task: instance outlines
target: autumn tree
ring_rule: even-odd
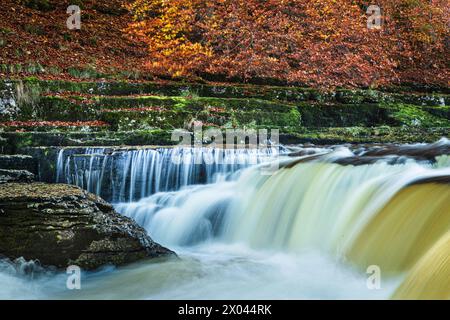
[[[448,66],[448,51],[450,8],[448,0],[400,0],[394,1],[384,0],[379,4],[383,9],[383,15],[385,23],[382,34],[383,43],[385,51],[389,52],[397,67],[395,71],[399,74],[402,80],[413,81],[419,78],[424,82],[432,82],[437,79],[448,84],[449,73]]]
[[[133,13],[134,21],[129,30],[135,36],[141,37],[149,44],[149,69],[159,74],[174,76],[194,76],[209,75],[241,80],[270,79],[291,83],[300,83],[322,86],[370,86],[405,81],[419,74],[423,77],[427,72],[435,77],[437,72],[433,68],[439,69],[439,77],[444,81],[447,71],[445,61],[445,37],[448,32],[448,6],[444,0],[383,0],[378,3],[382,10],[383,25],[381,29],[371,29],[367,27],[367,6],[372,3],[366,1],[304,0],[137,0],[129,7]]]
[[[150,60],[147,65],[150,71],[161,74],[167,73],[175,77],[190,74],[201,68],[202,64],[211,54],[209,48],[201,44],[201,38],[195,38],[197,32],[199,19],[196,15],[201,11],[199,7],[203,1],[189,0],[138,0],[128,5],[128,9],[133,12],[134,21],[127,30],[135,36],[144,41],[148,44]]]

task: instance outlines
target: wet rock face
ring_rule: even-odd
[[[0,184],[6,183],[17,182],[29,183],[35,180],[35,175],[28,171],[24,170],[10,170],[0,169]]]
[[[38,165],[36,159],[29,155],[0,155],[0,169],[17,170],[25,170],[35,174],[38,172]]]
[[[16,117],[20,110],[15,96],[15,87],[16,85],[12,82],[6,81],[0,84],[0,121],[7,121],[11,120]]]
[[[0,185],[0,254],[12,259],[23,257],[28,260],[37,259],[44,265],[65,268],[70,265],[76,265],[86,270],[94,269],[106,264],[120,265],[130,263],[141,259],[175,255],[174,253],[156,243],[148,236],[144,230],[131,220],[116,213],[112,206],[94,195],[73,186],[54,184],[32,183],[34,184],[7,183]]]

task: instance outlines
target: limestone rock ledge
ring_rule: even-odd
[[[88,270],[94,269],[107,264],[119,265],[134,262],[141,259],[168,256],[176,256],[173,252],[156,243],[147,235],[145,230],[137,225],[134,221],[115,212],[112,206],[96,196],[74,186],[60,184],[26,183],[5,183],[0,185],[0,254],[12,259],[23,257],[28,260],[37,259],[43,265],[65,268],[70,265],[77,265],[83,269]]]
[[[34,181],[35,179],[35,175],[28,171],[24,170],[10,170],[0,169],[0,184],[11,182],[22,182],[29,183]]]

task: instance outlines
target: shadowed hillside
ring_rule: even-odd
[[[57,1],[51,0],[3,0],[0,10],[0,76],[17,76],[33,74],[48,78],[100,78],[114,75],[115,77],[124,78],[136,77],[146,55],[146,50],[142,43],[131,39],[122,31],[127,25],[131,18],[121,4],[126,2],[117,0],[107,1],[85,0]],[[81,30],[69,30],[65,24],[69,16],[65,11],[70,4],[79,5],[82,11],[81,20]]]

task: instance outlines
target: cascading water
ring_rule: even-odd
[[[146,148],[134,150],[117,150],[105,148],[69,148],[60,150],[57,160],[57,172],[56,181],[76,185],[98,195],[111,202],[130,201],[137,200],[158,192],[178,190],[189,185],[211,183],[225,179],[230,174],[246,167],[266,161],[279,152],[279,148],[243,149],[181,148]]]
[[[345,166],[321,161],[305,163],[291,168],[282,169],[272,176],[261,175],[256,167],[235,175],[231,181],[216,183],[204,186],[193,186],[177,192],[159,193],[135,203],[122,203],[116,205],[117,210],[132,218],[145,227],[155,239],[167,245],[185,245],[214,237],[224,241],[243,242],[259,248],[268,248],[295,251],[310,247],[315,247],[337,253],[346,252],[360,232],[383,207],[402,189],[415,181],[428,178],[450,175],[450,168],[440,168],[430,164],[419,164],[413,161],[398,165],[390,165],[383,162],[359,166]],[[449,200],[445,192],[442,201]],[[337,155],[330,153],[329,158]]]
[[[269,174],[261,163],[267,161],[266,155],[240,151],[240,165],[230,166],[212,164],[203,157],[236,157],[225,153],[209,149],[193,150],[168,149],[114,150],[103,149],[63,150],[58,159],[58,181],[70,182],[100,194],[109,186],[117,211],[136,220],[158,242],[175,250],[181,259],[175,261],[145,262],[112,271],[108,269],[85,275],[83,290],[76,292],[63,291],[65,275],[47,276],[34,280],[40,289],[37,293],[20,282],[19,287],[26,291],[26,296],[95,299],[113,298],[228,299],[308,298],[323,299],[370,298],[450,298],[449,236],[450,228],[450,170],[449,141],[445,139],[434,145],[347,148],[296,149],[295,157],[272,159],[281,168]],[[367,286],[366,268],[376,265],[382,272],[382,290],[370,290]],[[202,157],[201,165],[192,165],[194,157]],[[174,153],[186,163],[172,162]],[[439,156],[429,151],[439,149]]]
[[[412,159],[402,158],[399,164],[389,164],[393,159],[386,159],[370,164],[355,166],[343,166],[332,162],[354,154],[347,149],[339,149],[315,161],[303,162],[292,167],[288,165],[271,176],[261,175],[257,166],[234,175],[230,181],[216,183],[205,186],[192,186],[177,192],[159,193],[138,202],[117,204],[116,210],[134,219],[148,230],[156,240],[169,246],[187,246],[204,242],[241,243],[259,250],[272,250],[278,252],[300,253],[306,250],[315,250],[330,253],[339,259],[347,260],[364,269],[372,265],[380,266],[386,275],[399,275],[408,270],[438,241],[450,230],[450,169],[447,156],[438,157],[435,162],[418,162]],[[438,180],[444,177],[447,183],[419,182]],[[445,276],[450,272],[447,267]]]

